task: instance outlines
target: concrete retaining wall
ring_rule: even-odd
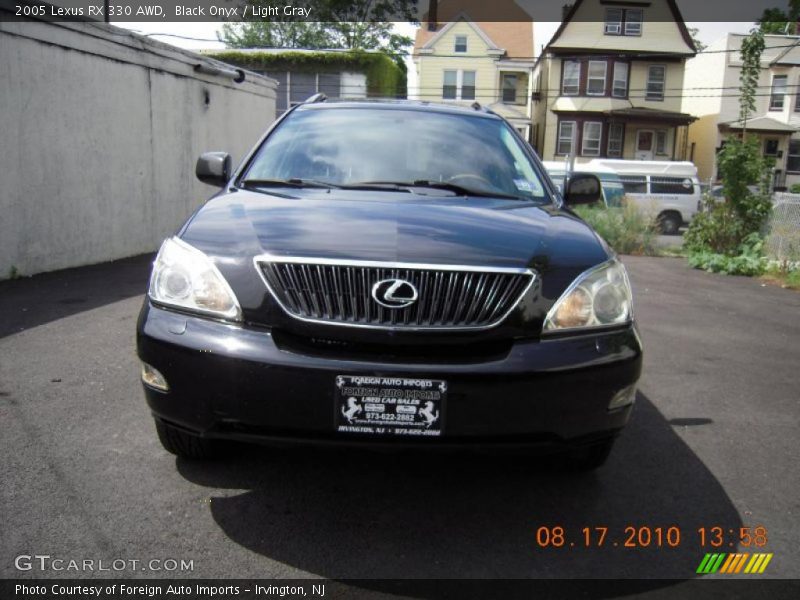
[[[275,81],[249,73],[241,84],[223,76],[197,74],[193,68],[200,63],[219,66],[215,61],[104,24],[86,23],[49,23],[28,20],[0,22],[0,279],[105,261],[152,251],[215,191],[193,177],[196,157],[205,150],[229,151],[237,164],[275,117]]]

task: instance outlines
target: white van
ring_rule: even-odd
[[[576,170],[591,170],[592,166],[610,168],[618,174],[623,183],[626,197],[642,211],[656,219],[663,233],[669,235],[677,234],[681,226],[689,223],[698,211],[701,204],[702,195],[695,165],[690,162],[644,161],[609,159],[593,159],[587,163],[576,166]]]

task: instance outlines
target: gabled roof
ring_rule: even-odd
[[[798,129],[788,124],[783,123],[767,116],[762,116],[747,121],[746,130],[754,132],[780,133],[789,134],[793,133]],[[743,130],[742,121],[738,120],[737,121],[727,122],[719,124],[720,128],[725,128],[733,130]]]
[[[694,41],[686,26],[685,22],[675,1],[676,0],[666,0],[668,6],[678,27],[683,39],[693,52],[697,51]],[[556,32],[543,50],[542,54],[554,44],[561,36],[569,23],[570,23],[585,0],[575,0],[575,1]]]
[[[417,29],[414,48],[415,54],[445,27],[460,17],[469,22],[491,40],[496,47],[505,50],[507,59],[513,58],[532,60],[534,55],[533,18],[514,2],[503,4],[505,21],[493,21],[497,16],[497,7],[486,0],[439,0],[438,7],[437,25],[435,31],[429,31],[428,14],[423,14],[421,26]]]
[[[461,12],[455,19],[445,24],[439,28],[433,34],[418,50],[427,49],[431,48],[451,29],[460,22],[464,22],[473,29],[488,47],[489,50],[501,50],[484,31],[484,30],[475,23],[471,21],[465,13]]]
[[[788,47],[770,62],[770,65],[775,66],[795,66],[800,65],[800,39],[796,38],[787,40],[787,45]],[[793,43],[795,45],[789,45]]]

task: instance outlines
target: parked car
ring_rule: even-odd
[[[622,180],[616,172],[609,168],[598,165],[587,165],[583,164],[575,169],[574,173],[591,173],[597,176],[601,184],[604,204],[608,207],[620,207],[625,194],[624,186]],[[563,182],[567,179],[569,167],[564,161],[542,161],[549,175],[559,189],[563,188]]]
[[[581,170],[590,169],[594,165],[612,169],[619,175],[623,183],[626,197],[645,213],[656,220],[662,233],[669,235],[678,235],[681,226],[688,225],[697,212],[702,199],[701,188],[695,165],[690,162],[644,161],[612,159],[594,159],[581,166]]]
[[[509,123],[488,110],[410,102],[326,102],[316,98],[289,111],[277,121],[235,172],[226,153],[203,154],[196,165],[198,178],[221,189],[160,247],[138,323],[137,339],[144,389],[160,440],[168,451],[187,458],[212,457],[226,440],[347,444],[393,444],[429,448],[486,445],[558,450],[570,466],[589,469],[602,464],[630,415],[642,362],[642,348],[633,317],[631,290],[624,266],[596,233],[568,208],[599,200],[599,180],[591,175],[573,175],[562,198],[534,153]]]

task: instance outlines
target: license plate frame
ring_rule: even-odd
[[[337,433],[377,437],[440,437],[443,432],[448,382],[444,380],[401,376],[337,375],[335,379],[335,428]]]

